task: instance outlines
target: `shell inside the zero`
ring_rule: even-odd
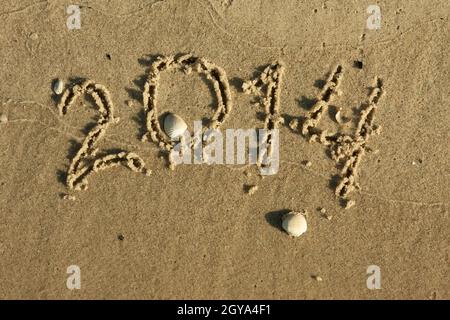
[[[168,113],[170,114],[167,114],[164,120],[164,129],[165,133],[169,136],[171,140],[174,140],[178,138],[183,135],[183,134],[187,129],[187,125],[185,121],[179,116],[173,113]]]

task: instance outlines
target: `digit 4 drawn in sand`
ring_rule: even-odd
[[[357,179],[359,167],[363,156],[368,149],[366,145],[371,135],[380,133],[381,127],[374,125],[374,114],[378,106],[379,100],[384,95],[383,80],[377,77],[369,95],[368,100],[360,106],[360,119],[353,134],[329,133],[325,130],[318,129],[318,126],[324,113],[328,110],[330,102],[340,93],[339,88],[341,84],[343,76],[343,67],[338,65],[331,73],[320,93],[316,98],[316,102],[305,118],[301,127],[301,133],[310,141],[316,141],[330,148],[332,158],[337,164],[342,166],[339,176],[339,181],[335,189],[335,194],[345,201],[346,208],[353,206],[355,201],[348,199],[349,194],[356,189],[360,189]],[[291,129],[296,129],[299,121],[295,118],[290,124]]]
[[[105,87],[90,80],[86,80],[81,85],[77,84],[72,87],[65,90],[58,105],[58,109],[61,116],[64,116],[77,99],[85,94],[90,95],[94,100],[100,116],[94,128],[90,130],[77,153],[71,161],[70,166],[67,172],[66,185],[72,190],[85,190],[87,187],[87,178],[94,173],[113,167],[120,165],[124,165],[133,171],[148,174],[152,172],[147,170],[144,162],[141,157],[134,153],[124,151],[120,152],[111,152],[95,157],[98,151],[97,146],[98,142],[103,138],[107,130],[110,125],[119,121],[119,118],[114,118],[114,107],[109,92]]]

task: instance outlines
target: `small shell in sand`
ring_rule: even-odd
[[[300,236],[301,235],[306,232],[307,228],[307,224],[306,219],[303,213],[293,212],[289,212],[282,217],[282,226],[285,231],[290,235],[296,237]]]
[[[56,95],[60,95],[63,91],[64,87],[64,84],[62,80],[58,79],[56,79],[53,84],[53,90]]]
[[[312,275],[312,277],[311,275],[312,279],[317,280],[315,281],[322,282],[323,280],[323,278],[321,276],[317,275]]]
[[[175,114],[171,113],[170,113],[165,117],[164,122],[164,130],[167,135],[173,140],[179,138],[187,129],[187,125],[185,121],[179,116]]]

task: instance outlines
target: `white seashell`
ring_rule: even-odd
[[[289,212],[282,217],[282,226],[283,228],[288,234],[292,236],[297,237],[301,235],[306,232],[307,228],[307,223],[304,214],[296,212]]]
[[[171,113],[170,113],[165,117],[164,122],[164,130],[167,135],[173,140],[180,137],[187,129],[187,125],[185,121],[179,116],[175,114]]]
[[[56,95],[60,95],[63,91],[64,88],[64,84],[62,80],[58,79],[57,78],[54,82],[53,86],[53,90]]]

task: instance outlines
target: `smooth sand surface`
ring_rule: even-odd
[[[0,297],[32,299],[142,298],[237,299],[450,299],[450,214],[449,9],[449,1],[377,1],[382,13],[381,30],[366,29],[368,1],[247,1],[239,0],[143,1],[81,1],[81,30],[69,30],[66,26],[68,1],[5,0],[0,3],[0,114],[0,199]],[[242,92],[242,82],[253,79],[272,62],[283,61],[285,69],[279,90],[280,142],[280,167],[277,175],[261,177],[257,166],[215,165],[180,165],[171,171],[157,144],[140,139],[146,131],[142,94],[149,65],[158,55],[171,56],[186,53],[205,58],[226,71],[234,106],[221,128],[264,128],[265,108],[255,103],[255,95]],[[97,145],[99,152],[131,152],[142,158],[151,175],[119,165],[88,176],[88,190],[73,191],[65,184],[70,164],[84,139],[100,118],[91,99],[77,99],[64,116],[58,113],[59,98],[52,95],[52,81],[60,77],[69,89],[79,78],[90,79],[108,88],[118,123],[111,123]],[[377,78],[382,79],[384,95],[377,101],[373,123],[382,129],[357,147],[365,150],[354,175],[360,188],[351,185],[349,198],[356,204],[348,210],[335,194],[342,168],[332,159],[331,148],[300,133],[302,124],[310,113],[329,76],[339,64],[344,71],[339,87],[317,126],[332,133],[339,129],[350,133],[357,128],[364,102],[368,100]],[[159,82],[158,112],[176,112],[192,127],[192,121],[211,117],[217,103],[212,86],[195,72],[187,75],[175,70],[162,73]],[[307,210],[308,231],[293,239],[280,229],[283,212]],[[66,287],[67,267],[74,264],[81,268],[81,290],[70,290]],[[368,290],[366,269],[373,264],[381,269],[381,290]],[[335,122],[337,109],[352,121],[342,126]]]

